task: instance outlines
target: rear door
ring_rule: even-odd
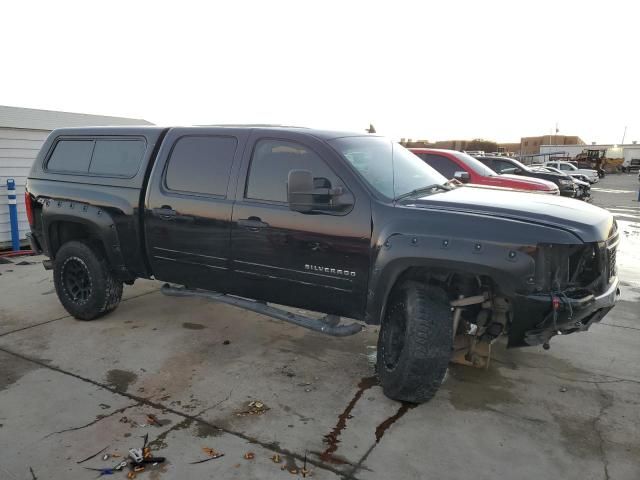
[[[229,192],[234,192],[237,170],[248,135],[247,130],[231,129],[171,129],[165,138],[149,182],[144,215],[147,250],[153,273],[156,278],[189,286],[214,290],[224,290],[229,276],[231,219],[233,200]]]
[[[437,171],[447,179],[453,179],[456,172],[465,171],[471,174],[468,170],[463,168],[458,164],[452,160],[444,156],[430,153],[416,153],[422,160]]]
[[[233,216],[232,242],[235,285],[239,294],[248,297],[340,315],[361,318],[366,300],[367,286],[371,247],[371,208],[369,199],[335,152],[313,137],[286,132],[266,132],[257,130],[252,136],[242,166]],[[353,206],[342,212],[318,212],[307,214],[291,211],[287,202],[287,175],[292,168],[310,170],[316,180],[325,186],[345,188],[352,194],[355,201]]]

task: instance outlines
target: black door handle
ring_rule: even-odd
[[[152,210],[153,214],[164,220],[169,220],[173,219],[177,216],[177,212],[170,207],[168,206],[164,206],[160,208],[155,208]]]
[[[261,221],[259,217],[252,216],[247,219],[241,219],[237,221],[238,225],[251,231],[257,232],[260,229],[269,227],[269,224]]]

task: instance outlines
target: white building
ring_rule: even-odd
[[[11,239],[11,232],[6,183],[8,178],[15,178],[16,186],[20,239],[24,240],[29,229],[23,200],[25,181],[31,166],[44,141],[52,130],[63,127],[98,126],[142,125],[153,125],[146,120],[34,109],[0,106],[0,249],[9,246]]]

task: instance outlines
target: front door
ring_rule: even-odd
[[[230,282],[230,242],[233,195],[227,192],[235,192],[235,180],[247,135],[246,131],[222,129],[173,129],[167,134],[150,178],[145,210],[145,233],[149,258],[154,276],[158,279],[193,287],[224,291]]]
[[[278,139],[254,132],[250,139],[240,176],[233,215],[232,238],[232,251],[235,282],[241,295],[276,303],[302,307],[322,312],[361,318],[366,300],[371,234],[371,207],[367,196],[359,195],[358,185],[350,185],[343,169],[341,178],[337,172],[344,168],[336,154],[320,141],[293,134],[278,133]],[[287,177],[291,169],[303,169],[312,171],[315,180],[325,186],[346,188],[356,197],[353,207],[343,212],[316,212],[309,214],[290,211],[287,201]]]

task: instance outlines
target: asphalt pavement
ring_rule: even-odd
[[[350,338],[331,338],[236,308],[203,300],[162,296],[157,281],[140,281],[125,290],[124,300],[115,312],[95,322],[81,322],[69,317],[56,299],[50,272],[43,270],[39,257],[22,257],[0,266],[0,479],[92,479],[100,473],[86,468],[105,468],[119,464],[130,448],[141,447],[146,435],[153,455],[167,457],[164,463],[148,464],[138,479],[285,479],[289,478],[400,479],[520,479],[537,478],[637,480],[640,474],[640,210],[637,175],[609,175],[593,188],[593,202],[615,213],[623,236],[618,257],[622,299],[610,314],[588,332],[554,338],[549,351],[538,348],[507,350],[499,343],[488,371],[452,365],[444,385],[432,401],[414,408],[385,398],[372,376],[377,330],[371,327]],[[207,447],[225,455],[214,459]],[[116,472],[112,478],[126,478],[125,472]],[[78,462],[102,450],[95,458]]]

